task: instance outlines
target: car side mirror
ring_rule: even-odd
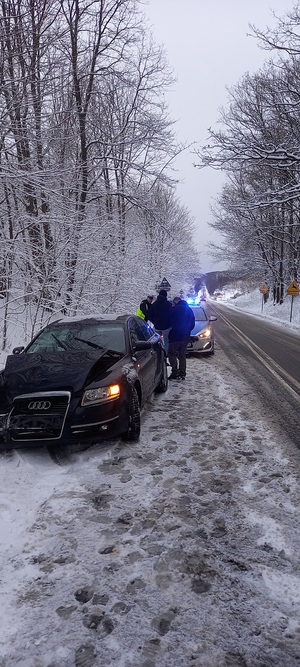
[[[25,347],[24,346],[21,346],[14,348],[12,352],[12,354],[17,355],[15,354],[20,354],[24,351]]]
[[[217,319],[217,317],[215,316],[210,316],[209,319],[210,322],[218,320]]]

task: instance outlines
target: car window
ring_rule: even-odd
[[[142,335],[144,336],[144,340],[150,340],[155,333],[152,327],[147,323],[143,324],[140,324],[140,325],[142,329]]]
[[[129,327],[130,335],[132,342],[139,341],[146,341],[150,339],[153,335],[153,331],[150,326],[146,324],[137,322],[137,320],[133,319],[130,322]]]
[[[27,351],[31,353],[45,351],[55,351],[59,348],[58,344],[56,340],[52,335],[50,331],[43,331],[37,338],[30,346]],[[61,344],[60,349],[64,349]]]
[[[80,335],[76,334],[76,342],[85,342],[87,346],[89,343],[97,345],[106,349],[110,349],[119,352],[125,352],[125,341],[123,328],[119,326],[106,325],[104,326],[100,324],[93,328],[87,327],[81,331]],[[77,341],[79,337],[81,341]]]
[[[99,323],[93,323],[89,324],[76,322],[78,323],[65,325],[51,326],[43,331],[30,346],[26,352],[33,353],[44,351],[58,351],[65,350],[70,351],[74,350],[103,349],[108,349],[125,354],[125,340],[123,327],[118,325]]]
[[[194,313],[196,322],[197,321],[206,321],[208,318],[205,312],[202,307],[198,307],[192,309]]]

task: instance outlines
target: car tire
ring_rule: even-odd
[[[133,387],[129,407],[129,421],[127,430],[122,436],[123,440],[128,441],[138,441],[140,434],[140,406],[138,394],[135,388]]]
[[[165,360],[163,367],[163,372],[159,383],[156,388],[156,392],[161,393],[163,393],[167,391],[168,387],[168,377],[167,364]]]

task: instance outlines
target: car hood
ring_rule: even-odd
[[[203,330],[209,327],[210,325],[209,319],[204,321],[197,321],[195,322],[195,326],[191,333],[191,335],[196,335]]]
[[[106,351],[90,350],[89,351],[29,353],[23,353],[19,355],[11,355],[7,357],[5,369],[2,373],[2,379],[5,391],[11,399],[17,395],[43,391],[66,390],[77,392],[81,390],[90,382],[104,378],[108,370],[117,363],[120,359],[104,356]]]

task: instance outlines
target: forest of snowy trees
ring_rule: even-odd
[[[199,263],[193,241],[193,225],[189,212],[177,200],[171,166],[175,157],[183,148],[174,139],[174,127],[163,98],[173,79],[162,51],[153,43],[143,16],[140,0],[3,0],[0,4],[0,128],[0,261],[1,349],[7,345],[7,324],[23,307],[28,325],[26,331],[29,335],[46,319],[60,312],[68,314],[115,311],[122,305],[131,311],[165,274],[177,289],[190,280]]]
[[[0,0],[0,286],[1,350],[9,347],[9,327],[22,320],[27,338],[48,319],[61,313],[71,315],[94,312],[134,311],[139,301],[166,275],[176,292],[202,273],[193,237],[193,222],[189,212],[176,197],[176,172],[172,169],[177,155],[185,148],[176,139],[175,127],[164,98],[173,80],[162,49],[153,42],[144,14],[142,0]],[[214,208],[212,227],[223,240],[218,254],[231,270],[255,276],[268,283],[276,302],[281,302],[292,279],[300,282],[300,0],[290,12],[278,20],[276,30],[261,32],[253,25],[252,34],[266,53],[266,66],[254,75],[246,74],[229,93],[229,103],[220,116],[219,130],[210,129],[209,145],[197,151],[197,166],[222,170],[227,179]]]
[[[278,20],[276,30],[263,33],[252,26],[252,34],[256,37],[261,48],[271,52],[263,69],[253,75],[247,74],[229,93],[229,106],[222,111],[220,119],[221,130],[210,130],[209,145],[197,152],[199,167],[208,166],[223,170],[226,177],[224,187],[214,209],[212,226],[223,238],[222,248],[219,248],[219,256],[240,273],[242,268],[246,274],[255,274],[268,283],[276,302],[281,303],[286,293],[286,289],[291,281],[300,279],[300,3],[296,2],[293,10]]]

